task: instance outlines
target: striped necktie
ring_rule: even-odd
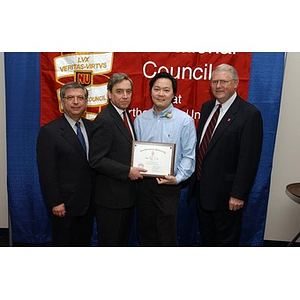
[[[201,143],[199,147],[199,151],[197,152],[197,156],[196,175],[198,180],[200,180],[201,176],[202,163],[203,159],[204,156],[207,149],[213,133],[219,116],[221,106],[222,105],[218,104],[218,107],[211,119],[203,137]]]

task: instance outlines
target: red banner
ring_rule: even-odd
[[[134,81],[133,96],[130,111],[133,119],[144,110],[152,106],[149,89],[149,83],[156,73],[165,71],[170,73],[178,80],[178,87],[174,106],[186,112],[197,121],[200,116],[200,110],[202,103],[212,98],[209,86],[209,81],[213,68],[222,63],[232,64],[237,70],[240,80],[238,94],[247,101],[251,63],[251,53],[239,53],[235,52],[223,53],[214,52],[196,53],[181,53],[131,52],[123,53],[119,52],[113,53],[82,53],[78,52],[70,53],[49,53],[43,52],[41,56],[41,126],[61,115],[62,111],[60,103],[59,91],[62,85],[70,81],[76,81],[86,86],[89,91],[88,107],[85,118],[93,119],[107,103],[106,87],[108,80],[113,73],[118,72],[126,73]]]

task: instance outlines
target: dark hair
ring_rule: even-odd
[[[153,86],[157,79],[164,78],[170,79],[172,83],[173,91],[174,95],[176,95],[177,89],[177,82],[175,78],[170,74],[166,72],[160,72],[162,73],[157,73],[151,80],[149,86],[150,84],[150,93],[151,91]]]
[[[129,78],[127,74],[123,73],[114,73],[110,78],[107,85],[107,91],[108,89],[111,93],[112,92],[113,86],[118,83],[122,82],[124,80],[128,80],[131,84],[131,88],[133,88],[133,81]]]
[[[60,90],[60,98],[63,99],[65,95],[67,89],[71,88],[75,88],[75,89],[79,88],[83,90],[84,90],[85,94],[85,99],[89,98],[88,97],[88,91],[84,86],[77,82],[69,82],[63,86]]]

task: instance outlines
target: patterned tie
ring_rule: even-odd
[[[125,125],[131,136],[132,136],[132,133],[126,116],[126,111],[124,111],[123,114],[123,118]]]
[[[210,122],[207,128],[203,137],[200,145],[199,150],[197,153],[197,160],[196,175],[198,180],[200,180],[201,175],[202,163],[204,155],[207,149],[213,133],[219,116],[221,106],[222,105],[218,104],[218,107],[210,121]]]
[[[87,153],[86,145],[83,134],[82,133],[80,126],[81,124],[80,122],[76,122],[76,124],[75,124],[77,128],[77,135],[80,142],[84,150],[85,154]]]

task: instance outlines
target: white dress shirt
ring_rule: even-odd
[[[83,122],[81,118],[78,122],[81,124],[81,130],[85,141],[87,153],[87,157],[88,157],[89,149],[89,143],[87,133]],[[72,128],[77,136],[77,128],[75,124],[76,124],[76,121],[75,121],[71,118],[64,114],[64,115]]]
[[[230,107],[234,101],[237,95],[236,91],[225,103],[223,103],[220,109],[220,113],[215,127],[214,130],[213,135],[218,125]],[[213,107],[213,109],[210,115],[207,120],[203,129],[200,141],[200,144],[210,121],[212,117],[217,109],[218,105],[221,104],[216,98],[214,109]]]

